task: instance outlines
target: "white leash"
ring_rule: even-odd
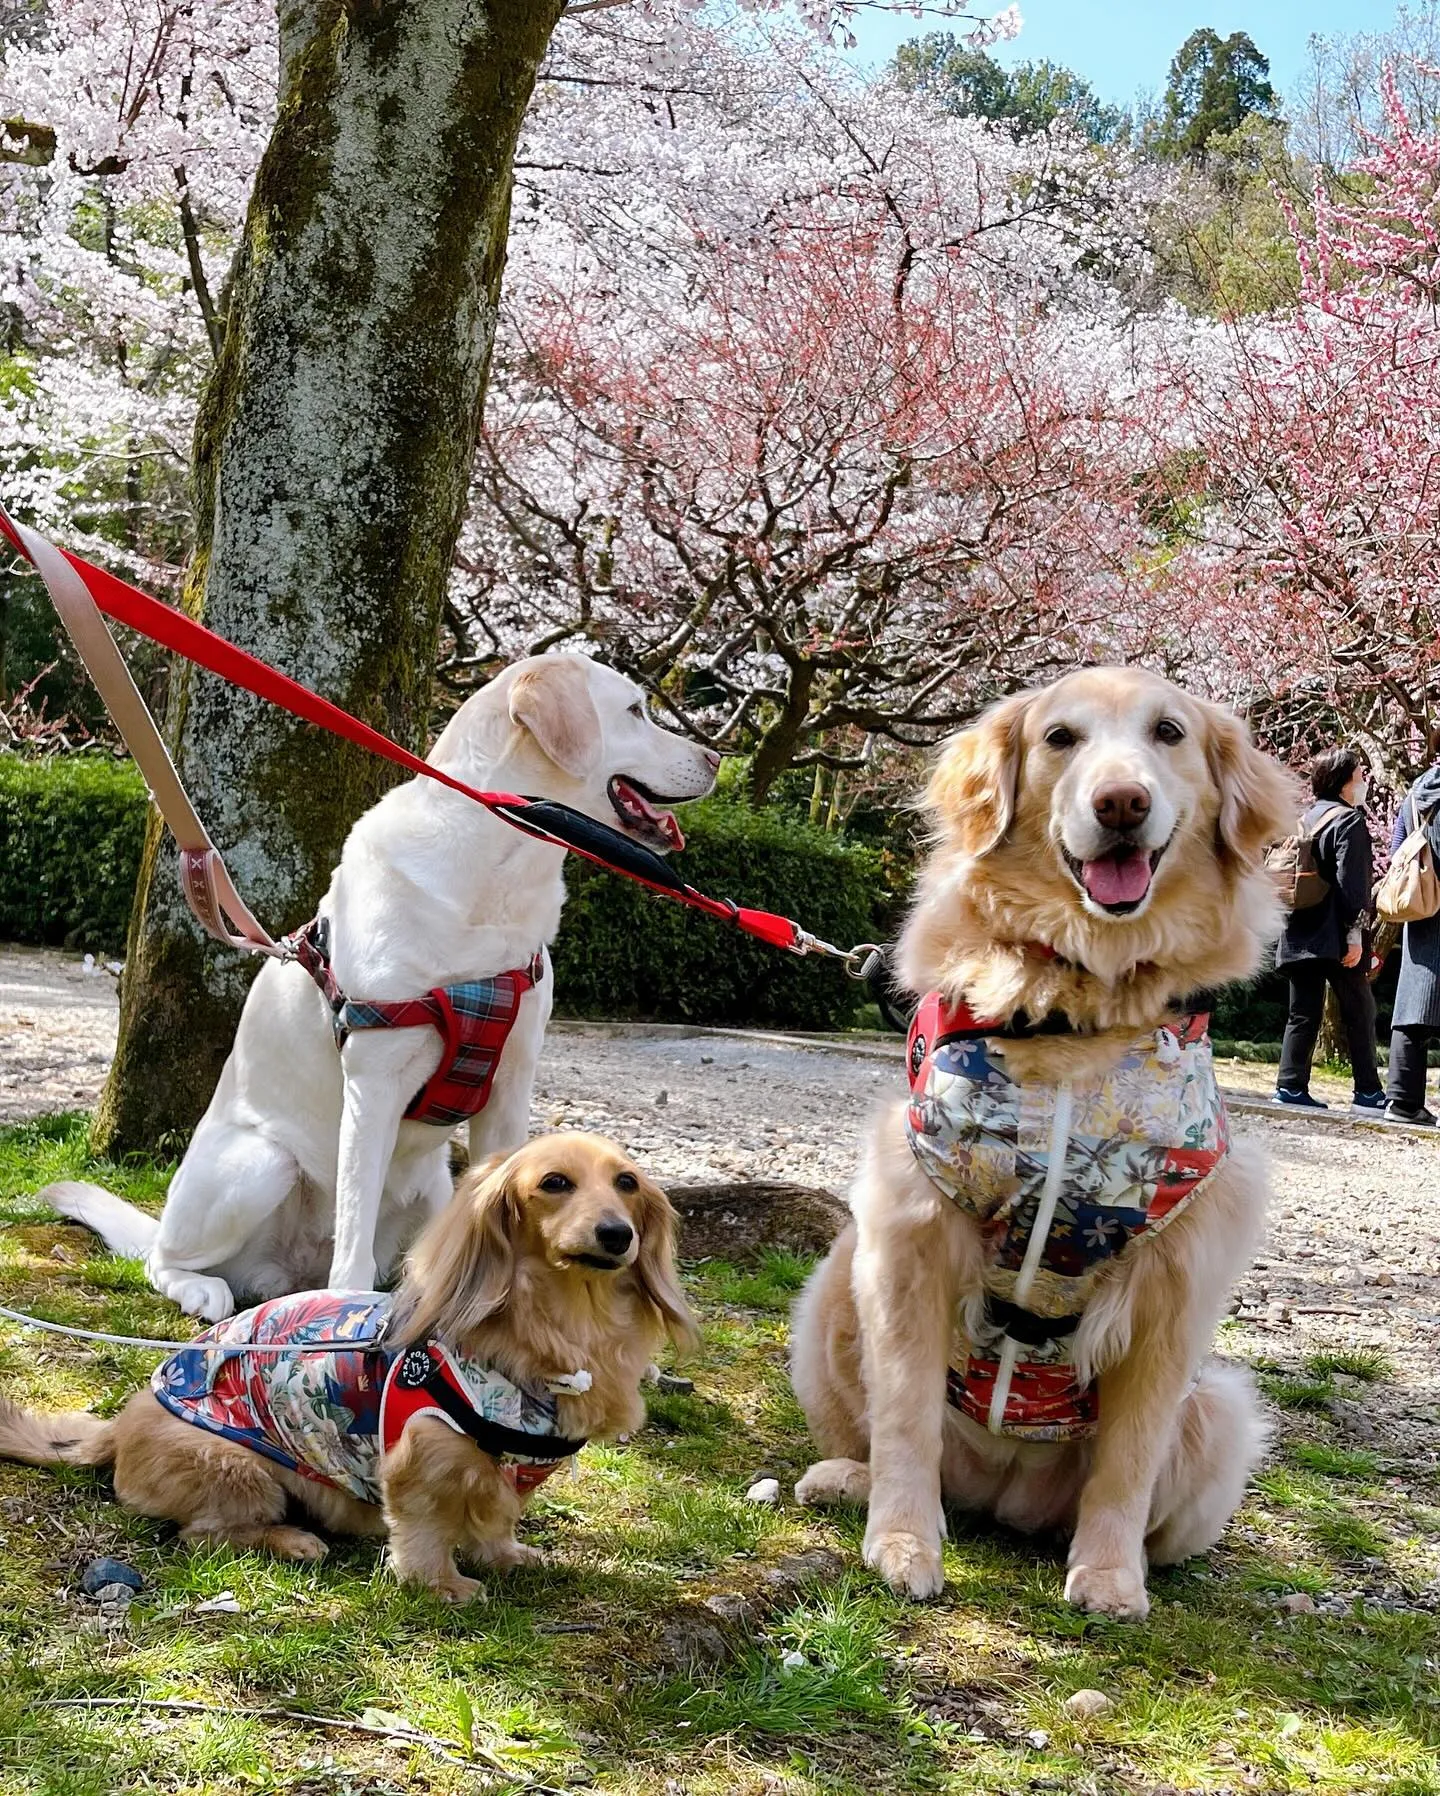
[[[135,1347],[166,1352],[174,1352],[196,1348],[202,1351],[272,1353],[335,1350],[363,1351],[371,1344],[353,1339],[300,1343],[211,1342],[200,1338],[182,1341],[115,1335],[42,1320],[0,1305],[0,1316],[27,1329],[109,1344]]]
[[[361,1339],[336,1339],[306,1342],[275,1343],[208,1341],[199,1336],[188,1341],[170,1341],[151,1338],[116,1335],[45,1321],[0,1305],[0,1316],[28,1329],[109,1344],[135,1347],[171,1353],[193,1349],[209,1353],[233,1354],[238,1353],[263,1354],[341,1351],[350,1352],[372,1352],[382,1350],[379,1338]],[[593,1376],[583,1367],[572,1373],[557,1375],[543,1381],[550,1394],[570,1396],[581,1395],[592,1389]]]

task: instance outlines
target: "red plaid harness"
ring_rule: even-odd
[[[351,1000],[339,986],[330,964],[329,919],[319,916],[288,939],[295,958],[318,986],[331,1009],[336,1045],[341,1049],[352,1030],[368,1028],[432,1026],[440,1033],[443,1046],[440,1064],[406,1109],[405,1118],[450,1128],[481,1112],[488,1101],[505,1044],[517,1018],[522,997],[544,977],[544,952],[539,950],[526,967],[503,972],[487,979],[434,988],[418,999],[382,1002]]]

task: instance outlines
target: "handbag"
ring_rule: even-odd
[[[1383,922],[1404,923],[1427,920],[1440,913],[1440,881],[1429,836],[1429,825],[1436,811],[1433,806],[1422,818],[1416,810],[1417,824],[1398,847],[1375,895],[1375,909]]]

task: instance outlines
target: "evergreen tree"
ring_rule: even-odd
[[[1211,27],[1191,32],[1172,61],[1155,146],[1162,155],[1202,164],[1211,138],[1236,131],[1251,116],[1278,117],[1277,95],[1269,80],[1269,63],[1246,33],[1237,32],[1222,40]]]

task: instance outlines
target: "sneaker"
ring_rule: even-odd
[[[1280,1105],[1320,1110],[1327,1110],[1329,1106],[1322,1101],[1316,1099],[1307,1091],[1301,1091],[1278,1088],[1272,1101]]]
[[[1351,1106],[1352,1110],[1362,1112],[1384,1112],[1387,1100],[1383,1091],[1376,1091],[1368,1093],[1355,1093]]]
[[[1422,1127],[1433,1127],[1437,1124],[1435,1115],[1427,1108],[1410,1109],[1392,1102],[1387,1104],[1384,1113],[1386,1120]]]

